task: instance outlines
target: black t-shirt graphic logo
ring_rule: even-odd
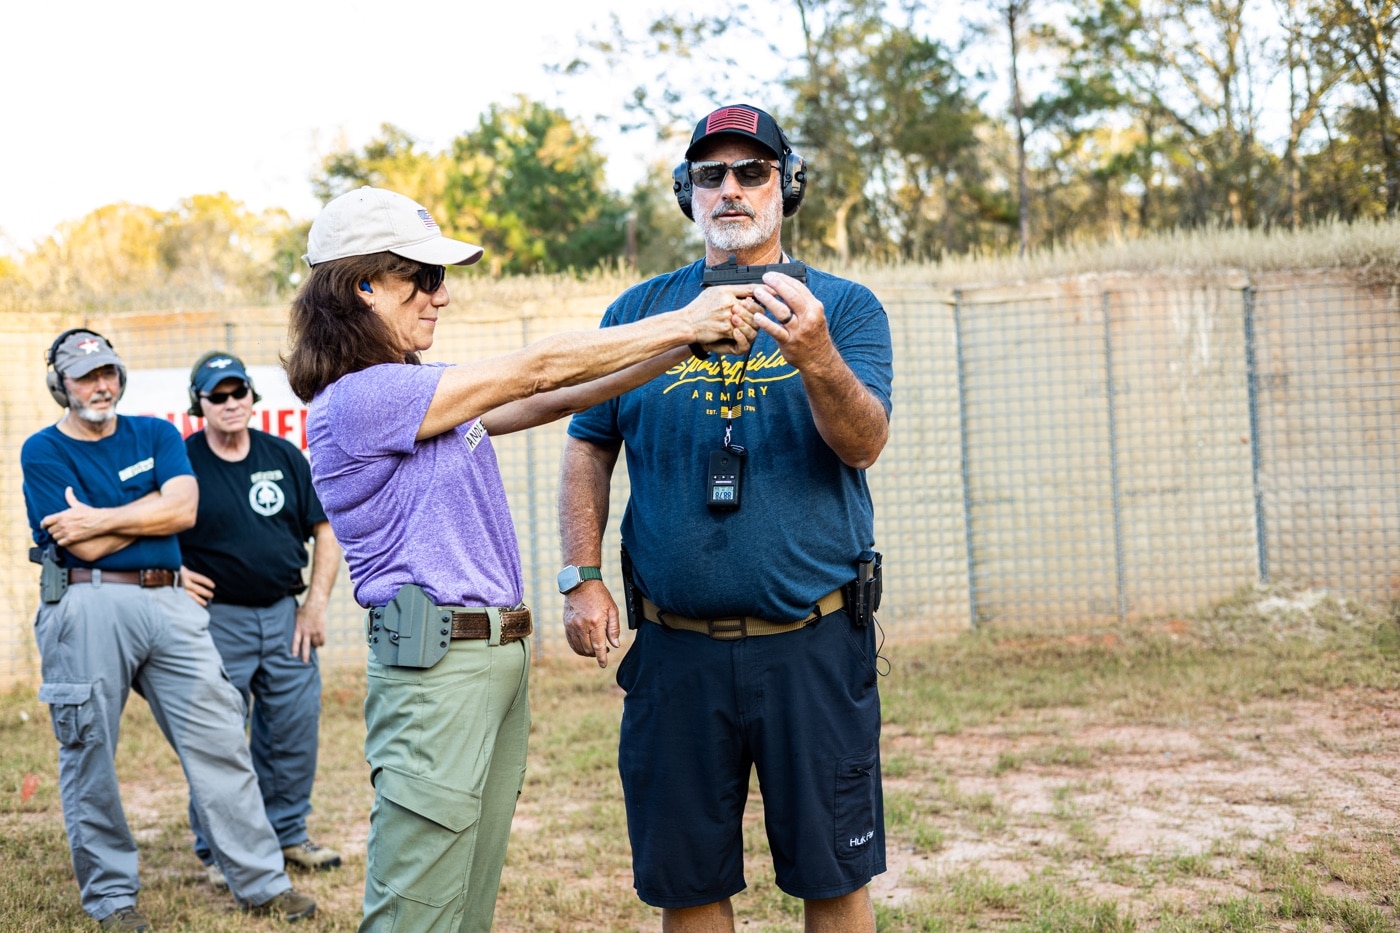
[[[249,502],[254,511],[265,516],[271,516],[280,512],[285,503],[285,495],[281,489],[276,483],[266,480],[261,480],[251,487],[249,493]]]

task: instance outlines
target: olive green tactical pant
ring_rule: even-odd
[[[530,718],[528,699],[529,641],[491,647],[485,640],[457,640],[434,668],[418,669],[385,666],[370,655],[368,673],[366,757],[376,791],[370,819],[362,933],[483,933],[490,930],[514,809],[523,783]]]

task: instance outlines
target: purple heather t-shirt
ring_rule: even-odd
[[[511,606],[521,603],[523,588],[518,545],[495,454],[489,437],[478,419],[423,441],[414,440],[446,365],[384,364],[346,375],[317,394],[310,403],[306,430],[314,485],[336,537],[344,549],[357,601],[362,606],[383,605],[405,584],[417,582],[438,605]]]

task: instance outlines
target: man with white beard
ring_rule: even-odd
[[[59,749],[59,786],[74,869],[84,910],[105,930],[147,930],[150,922],[138,907],[138,849],[123,812],[115,760],[120,717],[131,689],[145,698],[158,725],[178,755],[211,847],[240,909],[291,921],[314,915],[315,901],[291,889],[277,837],[268,821],[244,735],[244,708],[241,696],[227,678],[208,630],[208,614],[179,587],[180,550],[176,534],[195,523],[199,490],[178,430],[160,418],[118,416],[115,410],[127,383],[126,368],[104,336],[81,327],[61,333],[48,350],[46,388],[66,413],[58,423],[32,434],[22,446],[23,492],[35,547],[30,558],[42,566],[35,634],[41,658],[40,700],[48,704]]]
[[[620,643],[619,605],[600,577],[611,475],[625,445],[631,496],[622,521],[624,602],[635,637],[616,674],[625,693],[619,759],[637,895],[660,910],[665,933],[727,933],[735,928],[731,897],[744,888],[742,819],[751,773],[758,775],[778,887],[803,901],[807,933],[864,933],[876,928],[867,882],[885,869],[874,614],[880,584],[871,499],[865,475],[888,439],[892,366],[891,338],[885,312],[869,289],[790,260],[780,243],[781,219],[798,211],[806,182],[805,165],[771,115],[745,104],[718,109],[699,121],[673,179],[679,206],[705,237],[705,259],[627,290],[604,314],[604,326],[634,321],[686,302],[727,275],[747,276],[767,314],[754,317],[759,333],[746,355],[717,357],[694,345],[694,357],[630,392],[573,416],[564,457],[560,501],[566,634],[573,650],[603,666]]]

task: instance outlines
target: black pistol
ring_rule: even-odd
[[[799,261],[761,265],[738,265],[736,255],[731,253],[726,262],[714,267],[706,267],[703,272],[702,288],[717,285],[761,283],[764,273],[771,271],[785,274],[805,283],[807,279],[807,266]]]

